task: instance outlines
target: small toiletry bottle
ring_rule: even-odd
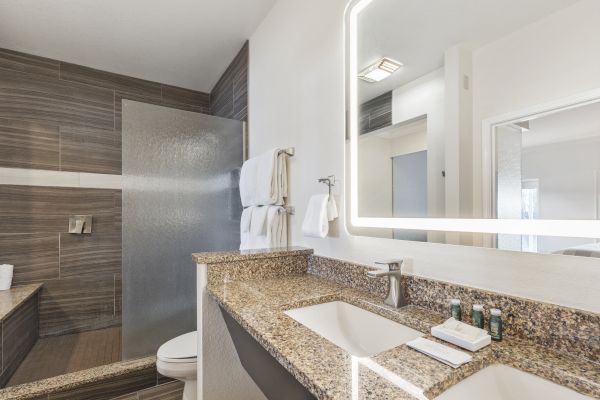
[[[459,299],[452,299],[451,302],[451,316],[455,319],[459,321],[461,321],[461,303]]]
[[[502,341],[502,331],[503,329],[501,315],[501,310],[497,309],[491,309],[490,312],[491,314],[489,326],[489,332],[491,336],[492,340],[498,341]]]
[[[472,318],[472,324],[477,327],[483,329],[484,325],[483,305],[478,304],[474,304],[476,305],[473,305]]]

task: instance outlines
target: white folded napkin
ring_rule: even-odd
[[[483,337],[488,335],[488,332],[484,330],[457,320],[453,318],[450,318],[436,328],[442,331],[470,342],[474,342],[478,340]]]
[[[454,368],[457,368],[466,363],[470,362],[473,358],[468,354],[433,341],[420,337],[418,338],[406,343],[406,345],[441,362]]]

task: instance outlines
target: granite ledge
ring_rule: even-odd
[[[2,321],[13,313],[17,308],[28,300],[38,292],[44,284],[40,283],[31,284],[13,287],[7,290],[0,291],[0,321]]]
[[[207,288],[210,294],[248,333],[317,398],[323,400],[343,400],[351,398],[368,399],[416,399],[392,382],[388,381],[369,369],[360,367],[360,377],[358,387],[353,385],[351,356],[341,349],[285,315],[283,310],[337,300],[350,303],[423,332],[427,338],[438,341],[428,334],[430,327],[445,320],[444,316],[413,305],[398,310],[382,305],[380,298],[362,290],[354,289],[314,276],[305,275],[232,282],[215,282]],[[522,339],[508,338],[473,354],[473,361],[456,370],[446,366],[403,345],[371,357],[372,362],[398,376],[422,390],[422,396],[433,399],[450,387],[485,367],[497,363],[509,365],[550,380],[595,398],[600,398],[600,370],[597,363],[568,354],[555,352]]]
[[[313,254],[313,250],[308,248],[300,247],[283,247],[279,248],[247,250],[242,251],[238,250],[233,251],[213,252],[200,252],[192,254],[192,258],[196,264],[212,264],[230,262],[271,258],[309,255]]]
[[[0,389],[0,400],[28,400],[50,394],[58,393],[84,385],[102,381],[129,373],[143,370],[155,367],[156,358],[153,356],[138,359],[118,362],[75,372],[11,387]]]

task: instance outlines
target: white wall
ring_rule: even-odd
[[[392,182],[391,141],[374,135],[359,138],[358,162],[361,167],[359,171],[357,182],[359,187],[359,215],[370,217],[392,217]],[[389,235],[383,237],[391,237],[391,230],[389,230]]]
[[[347,0],[279,0],[250,40],[249,123],[250,156],[254,156],[273,147],[296,146],[296,155],[290,161],[290,203],[296,206],[296,215],[291,217],[292,244],[315,248],[316,254],[369,264],[374,261],[394,257],[409,257],[415,261],[406,269],[410,273],[584,309],[600,313],[600,294],[596,283],[600,280],[600,261],[584,258],[515,253],[496,250],[351,236],[341,228],[338,235],[322,240],[302,237],[301,225],[309,195],[324,190],[316,179],[334,173],[341,182],[335,189],[338,196],[343,197],[345,122],[344,88],[343,15]],[[593,73],[576,68],[575,81],[594,79],[600,84],[599,64]],[[557,29],[545,40],[549,48],[568,44],[560,36],[562,30]],[[578,45],[566,52],[581,62]],[[560,58],[544,58],[544,66],[548,67],[548,59],[561,62]]]
[[[427,196],[429,217],[445,217],[445,183],[440,171],[445,169],[444,123],[445,115],[445,80],[444,69],[442,68],[425,75],[405,85],[393,90],[392,105],[392,123],[394,124],[409,120],[427,114],[427,144],[428,156],[427,160],[428,178]]]
[[[523,160],[522,167],[523,179],[537,179],[539,183],[539,219],[599,219],[598,212],[598,192],[597,181],[600,170],[600,138],[591,139],[551,144],[526,148],[523,151]],[[593,243],[594,239],[578,238],[538,237],[538,248],[540,252],[548,253],[564,249],[569,247]]]

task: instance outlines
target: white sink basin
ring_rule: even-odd
[[[578,393],[570,389],[536,376],[505,365],[492,365],[478,372],[455,385],[436,398],[436,400],[456,400],[475,399],[498,400],[582,400],[592,398]]]
[[[367,357],[395,347],[425,334],[347,303],[337,301],[285,311],[284,313],[356,357]]]

